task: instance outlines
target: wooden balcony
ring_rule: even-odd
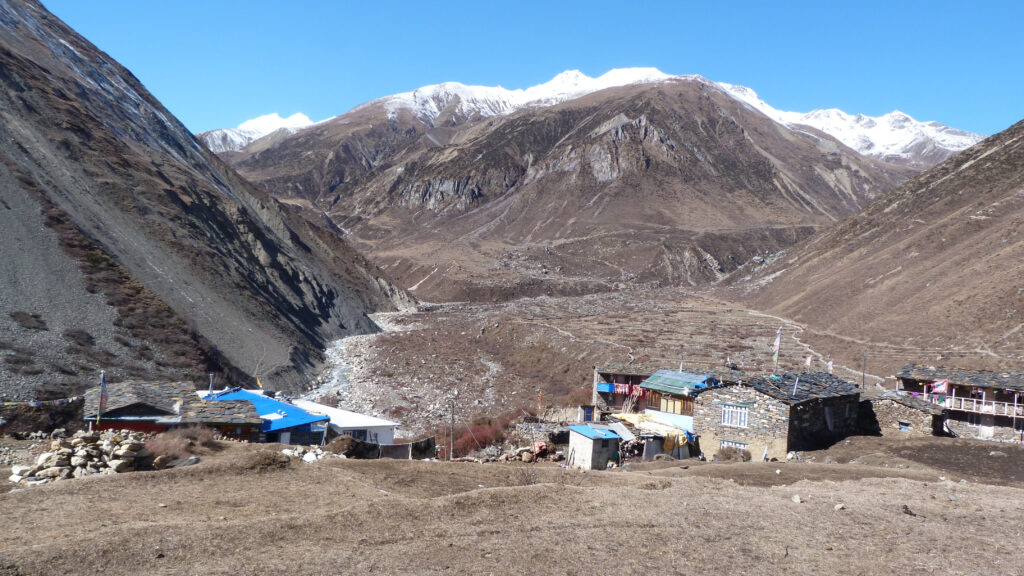
[[[1024,417],[1024,404],[1017,404],[1004,402],[986,401],[977,399],[958,397],[946,397],[945,402],[938,403],[947,409],[988,415],[1014,417]]]

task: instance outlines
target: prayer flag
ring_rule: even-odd
[[[778,366],[778,360],[781,341],[782,327],[777,332],[772,349],[773,353],[773,362],[776,367]]]
[[[99,424],[102,411],[105,409],[108,399],[107,388],[105,378],[105,373],[101,370],[101,379],[96,423]]]

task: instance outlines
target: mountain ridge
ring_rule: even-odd
[[[683,80],[695,80],[718,86],[731,95],[784,125],[807,125],[830,135],[860,153],[922,167],[929,167],[980,141],[984,136],[956,129],[933,121],[921,122],[897,110],[878,117],[846,113],[837,109],[818,109],[803,113],[777,110],[760,99],[754,91],[747,87],[709,80],[699,75],[668,75],[655,68],[621,68],[611,70],[596,78],[589,77],[577,70],[569,70],[556,75],[551,81],[523,89],[467,85],[457,82],[445,82],[375,99],[355,107],[349,112],[355,112],[366,107],[385,105],[392,117],[400,109],[411,111],[416,116],[432,124],[452,102],[456,100],[454,114],[463,119],[507,115],[527,107],[547,107],[602,90],[631,85]],[[230,143],[223,140],[225,132],[211,131],[200,134],[213,151],[219,153],[239,150],[269,133],[250,138],[235,135]]]

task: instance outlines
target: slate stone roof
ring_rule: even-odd
[[[869,400],[873,402],[888,400],[919,411],[934,415],[940,415],[947,411],[943,406],[926,401],[918,397],[900,391],[890,390]]]
[[[181,411],[180,422],[184,424],[224,424],[253,425],[260,426],[262,422],[253,403],[245,400],[225,401],[215,401],[189,400]]]
[[[793,405],[816,399],[854,395],[860,394],[858,390],[853,384],[826,372],[804,372],[762,376],[756,376],[741,383],[789,405]],[[796,382],[796,394],[792,393]],[[799,376],[799,382],[796,381]]]
[[[103,413],[112,412],[136,404],[144,405],[152,408],[154,412],[172,415],[177,413],[176,406],[185,401],[191,400],[195,392],[195,386],[189,382],[162,382],[124,381],[107,384],[107,402]],[[100,386],[86,390],[84,397],[84,415],[95,417],[98,408]]]
[[[924,382],[932,382],[945,379],[954,385],[969,386],[983,388],[994,388],[1024,391],[1024,370],[987,371],[983,370],[966,370],[953,368],[909,364],[904,366],[896,376],[899,378]]]

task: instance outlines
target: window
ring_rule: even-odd
[[[601,443],[601,447],[604,448],[608,448],[609,446],[609,440],[607,439],[602,439]]]
[[[660,408],[662,412],[683,415],[692,416],[693,412],[693,403],[692,399],[666,396],[661,396],[660,403]]]
[[[748,444],[743,442],[734,441],[728,440],[721,440],[721,449],[733,448],[738,450],[745,451],[748,449]]]
[[[722,406],[722,425],[729,426],[747,428],[748,407],[743,406],[729,405],[727,404]]]

